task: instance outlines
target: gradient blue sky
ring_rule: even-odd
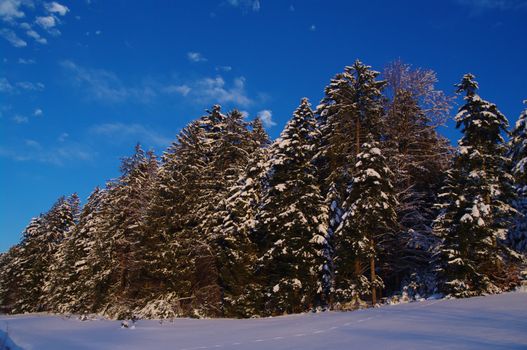
[[[93,188],[118,175],[119,158],[130,154],[137,140],[160,153],[187,122],[199,116],[212,104],[219,103],[227,109],[237,107],[253,117],[259,113],[266,119],[269,133],[275,138],[304,95],[317,105],[330,78],[358,58],[380,71],[386,63],[398,58],[417,67],[431,68],[437,72],[441,89],[453,94],[453,86],[465,72],[476,73],[482,97],[495,102],[512,122],[517,119],[527,95],[527,1],[513,0],[370,1],[228,0],[204,1],[82,1],[0,0],[0,252],[19,241],[20,233],[32,216],[47,210],[60,195],[78,192],[83,201]],[[451,126],[442,132],[455,141],[458,135]]]

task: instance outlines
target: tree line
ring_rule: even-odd
[[[448,120],[453,99],[435,88],[436,73],[397,61],[387,65],[381,74],[358,60],[331,79],[321,103],[314,109],[304,97],[277,140],[271,141],[258,117],[248,122],[237,109],[224,114],[218,105],[186,126],[160,158],[137,145],[133,155],[122,160],[120,177],[93,191],[82,208],[77,194],[60,198],[49,211],[31,220],[22,234],[21,242],[0,256],[0,304],[4,312],[19,313],[44,311],[81,314],[95,313],[114,318],[235,317],[265,316],[325,309],[345,310],[366,307],[396,295],[414,298],[438,293],[453,297],[466,297],[508,291],[521,281],[527,247],[527,111],[523,112],[512,131],[496,105],[479,97],[476,77],[467,73],[456,87],[465,100],[454,119],[463,136],[455,149],[436,129]]]

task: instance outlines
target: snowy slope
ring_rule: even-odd
[[[135,329],[121,329],[119,321],[82,321],[45,315],[5,316],[0,317],[0,349],[8,327],[9,340],[16,344],[11,349],[160,349],[249,349],[253,350],[264,349],[427,349],[527,349],[527,293],[509,293],[500,295],[458,300],[442,300],[405,304],[352,312],[335,312],[295,315],[274,318],[239,320],[205,320],[179,319],[172,322],[138,321]]]

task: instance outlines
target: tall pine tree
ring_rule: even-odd
[[[327,219],[328,211],[324,204],[317,181],[316,169],[312,162],[318,131],[315,118],[307,99],[303,99],[300,105],[275,143],[271,146],[265,193],[261,210],[258,216],[258,226],[259,234],[264,236],[268,246],[261,260],[261,268],[260,273],[264,275],[264,289],[268,297],[266,301],[266,310],[271,314],[298,312],[322,305],[326,302],[326,293],[321,282],[328,266],[326,250],[327,240]]]
[[[507,276],[506,264],[509,253],[502,243],[506,233],[507,220],[511,213],[511,208],[508,204],[511,193],[511,177],[508,173],[508,159],[505,155],[506,150],[502,134],[507,132],[508,121],[495,105],[480,98],[477,94],[478,85],[472,74],[466,74],[458,86],[458,92],[465,92],[464,103],[456,117],[457,128],[461,128],[463,135],[451,169],[448,173],[446,183],[440,196],[442,200],[441,213],[436,221],[435,232],[442,241],[439,249],[440,263],[439,269],[440,289],[445,294],[457,297],[464,297],[499,292],[502,288],[506,288]]]
[[[370,141],[362,144],[362,152],[358,154],[354,172],[354,179],[350,187],[349,193],[345,203],[347,210],[344,214],[342,223],[336,231],[336,259],[335,286],[336,298],[343,308],[355,307],[356,303],[360,305],[360,299],[365,295],[370,295],[373,306],[377,303],[377,291],[383,287],[382,279],[378,275],[376,264],[382,242],[387,240],[388,236],[392,235],[397,221],[395,209],[397,203],[391,181],[393,175],[387,166],[387,162],[381,151],[379,143],[370,136]],[[358,271],[353,266],[358,260],[364,268]]]
[[[519,252],[527,252],[527,108],[520,116],[512,133],[509,143],[509,150],[512,161],[512,173],[515,179],[517,198],[513,202],[513,206],[518,212],[515,217],[511,228],[509,232],[508,240],[510,245]],[[523,103],[527,103],[527,100]]]

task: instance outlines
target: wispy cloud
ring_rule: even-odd
[[[50,13],[55,14],[62,16],[66,15],[67,12],[69,12],[69,8],[66,6],[53,1],[54,2],[48,3],[46,3],[45,6],[46,10]]]
[[[126,124],[117,122],[115,123],[107,123],[93,126],[90,130],[91,134],[111,137],[111,141],[124,142],[138,142],[158,146],[166,146],[170,144],[172,140],[168,137],[164,136],[157,132],[140,124]]]
[[[232,70],[232,66],[218,66],[215,68],[216,70],[217,71],[230,72]]]
[[[202,53],[197,52],[188,52],[187,55],[188,60],[192,62],[204,62],[208,60],[201,54]]]
[[[17,82],[15,85],[21,89],[23,90],[34,91],[40,91],[44,90],[45,86],[43,83],[39,82],[34,83],[32,82],[24,81],[22,82]]]
[[[26,35],[34,39],[37,43],[42,44],[47,44],[47,39],[41,36],[39,33],[32,29],[30,29],[26,31]]]
[[[85,146],[74,142],[62,142],[57,145],[48,145],[44,146],[35,140],[27,139],[14,148],[0,147],[0,157],[7,158],[19,162],[36,162],[56,165],[61,166],[67,162],[78,161],[90,161],[97,154]]]
[[[65,142],[66,140],[69,136],[69,134],[65,132],[64,132],[58,137],[58,141],[61,142]]]
[[[527,0],[453,0],[458,4],[469,7],[471,9],[473,14],[481,13],[485,11],[492,10],[516,10],[523,9],[527,10]]]
[[[62,67],[67,71],[74,84],[86,90],[89,94],[89,98],[107,102],[123,102],[129,99],[142,102],[148,101],[156,95],[154,89],[148,86],[138,87],[127,87],[113,72],[102,69],[94,69],[82,67],[71,61],[68,60],[61,63]]]
[[[21,8],[22,4],[22,0],[0,0],[0,18],[7,22],[11,22],[16,19],[23,18],[25,15]]]
[[[173,93],[179,94],[183,96],[187,96],[190,92],[192,90],[189,86],[184,84],[180,85],[175,85],[171,84],[162,88],[162,91],[169,94],[175,94]]]
[[[30,59],[19,58],[17,62],[20,64],[29,65],[29,64],[33,64],[37,63],[34,61],[36,60]]]
[[[11,83],[7,78],[3,77],[0,80],[0,92],[7,93],[18,93],[24,90],[27,91],[40,91],[44,90],[45,86],[42,82],[35,82],[24,81],[13,83]]]
[[[54,15],[48,15],[46,16],[42,16],[36,17],[35,22],[38,25],[45,30],[50,34],[54,36],[58,36],[62,33],[55,27],[60,23],[60,20]]]
[[[258,112],[257,116],[261,119],[264,126],[268,128],[272,127],[278,124],[272,120],[272,111],[270,110],[263,110],[259,112]]]
[[[245,87],[245,77],[239,77],[234,79],[232,86],[228,86],[225,81],[220,75],[214,78],[207,77],[195,82],[196,87],[193,95],[198,101],[206,103],[210,102],[229,103],[233,103],[243,107],[249,106],[253,103],[252,99],[248,97]]]
[[[7,93],[12,92],[14,89],[13,85],[10,83],[8,79],[2,77],[1,79],[0,77],[0,92]]]
[[[108,70],[83,67],[71,61],[64,61],[60,64],[67,72],[68,77],[74,85],[84,90],[86,96],[90,99],[111,103],[119,103],[127,101],[148,103],[167,95],[176,95],[195,103],[207,104],[212,103],[229,103],[241,107],[246,107],[253,104],[254,100],[250,97],[246,89],[246,79],[242,76],[233,79],[232,82],[228,82],[220,75],[213,77],[203,77],[191,80],[181,80],[174,82],[164,82],[160,79],[149,79],[144,83],[127,85],[114,73]]]
[[[27,42],[20,38],[13,30],[5,28],[4,28],[0,30],[0,36],[1,36],[6,40],[13,46],[17,48],[27,47]]]
[[[39,117],[43,115],[43,110],[39,108],[36,108],[33,113],[33,116]]]
[[[309,28],[310,31],[316,31],[317,27],[315,25],[311,25]]]
[[[29,120],[26,116],[19,115],[15,115],[12,119],[15,123],[20,124],[26,124],[30,121]]]
[[[40,16],[36,18],[35,23],[36,23],[40,26],[45,29],[49,29],[55,27],[57,23],[57,21],[55,17],[53,16]]]
[[[51,2],[45,2],[38,0],[0,0],[0,18],[7,26],[0,30],[0,35],[13,46],[19,48],[28,46],[27,42],[21,38],[21,32],[33,39],[40,44],[47,44],[47,39],[41,36],[35,29],[37,26],[41,28],[51,35],[56,36],[62,34],[57,27],[61,24],[61,17],[66,15],[69,11],[68,7],[55,1]]]
[[[260,1],[258,0],[227,0],[227,4],[232,5],[230,6],[236,7],[242,9],[242,11],[246,12],[251,11],[256,12],[260,11],[261,7]]]

